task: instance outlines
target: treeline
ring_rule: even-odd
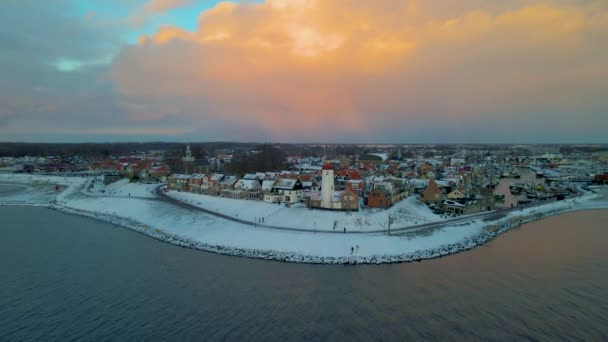
[[[72,156],[76,155],[93,157],[113,155],[127,155],[147,151],[159,150],[164,151],[181,151],[185,150],[186,143],[164,142],[128,143],[22,143],[0,142],[0,157],[46,156],[57,156],[61,155]],[[208,143],[191,143],[193,153],[198,157],[206,155],[213,152],[217,149],[242,148],[252,145],[245,143],[219,142],[210,142]]]
[[[280,149],[274,146],[268,144],[264,144],[253,151],[245,153],[239,153],[234,155],[230,163],[225,166],[225,171],[230,174],[238,175],[247,173],[269,171],[281,171],[286,165],[286,157],[284,152]]]

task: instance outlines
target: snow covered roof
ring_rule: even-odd
[[[234,176],[227,176],[219,183],[226,185],[230,185],[234,184],[237,180],[238,179]]]
[[[428,179],[411,179],[410,182],[414,187],[418,187],[419,188],[428,186],[428,184],[430,180]]]
[[[178,179],[186,179],[186,181],[189,177],[188,175],[178,174],[174,174],[170,176],[171,178]]]
[[[448,187],[452,186],[452,182],[448,180],[435,180],[435,184],[436,182],[438,186],[443,187]]]
[[[315,184],[311,181],[305,181],[303,182],[302,183],[303,187],[309,188],[313,186]]]
[[[273,188],[282,189],[293,189],[297,181],[297,179],[287,178],[278,178],[273,186]]]
[[[237,181],[235,185],[235,189],[236,187],[247,190],[252,190],[256,189],[259,184],[257,180],[255,179],[248,179],[242,178]]]
[[[442,203],[445,205],[455,207],[464,207],[465,205],[458,202],[449,200],[446,200]]]
[[[386,161],[388,159],[389,155],[386,153],[372,153],[369,155],[373,155],[381,158],[383,160],[381,161]]]
[[[275,182],[275,180],[264,180],[262,184],[262,190],[264,191],[268,191],[272,190],[272,188]]]
[[[219,181],[225,176],[222,174],[214,174],[210,176],[210,180]]]

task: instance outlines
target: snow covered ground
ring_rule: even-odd
[[[514,212],[495,220],[475,220],[461,225],[435,228],[396,236],[377,233],[350,234],[323,232],[302,232],[268,229],[241,224],[182,207],[157,199],[140,197],[106,196],[92,196],[84,190],[89,179],[39,176],[11,177],[0,175],[0,184],[26,184],[0,194],[0,203],[9,204],[17,198],[32,204],[41,204],[56,201],[51,207],[66,212],[87,216],[133,229],[153,237],[179,245],[225,254],[293,262],[324,263],[378,263],[410,261],[442,256],[472,248],[520,224],[564,211],[591,208],[608,208],[607,198],[597,194],[590,194],[577,198]],[[278,208],[273,214],[268,208],[269,220],[284,220],[289,212]],[[309,215],[317,213],[303,208],[299,217],[293,221],[310,220]],[[117,194],[131,184],[114,185]],[[248,207],[244,204],[236,209],[244,216]],[[60,193],[54,190],[56,184],[62,185]],[[250,205],[258,202],[242,201]]]
[[[155,198],[154,191],[159,184],[132,183],[127,179],[122,179],[104,186],[103,176],[93,178],[88,184],[86,190],[89,194],[101,196],[118,197],[132,197]]]
[[[387,210],[379,209],[371,209],[348,213],[344,212],[321,210],[310,210],[302,204],[295,204],[290,207],[253,200],[244,200],[174,191],[168,191],[167,195],[193,205],[222,214],[252,222],[259,222],[260,217],[264,219],[264,224],[271,225],[320,231],[324,230],[329,231],[366,231],[387,229],[389,214],[393,222],[392,227],[404,227],[441,220],[440,216],[436,215],[425,205],[419,202],[412,196],[398,203]]]

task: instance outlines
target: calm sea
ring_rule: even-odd
[[[122,228],[42,208],[0,207],[0,340],[97,340],[307,341],[498,340],[608,340],[608,211],[591,211],[566,214],[526,225],[474,250],[440,259],[415,263],[373,266],[351,266],[288,264],[217,255],[176,247]]]

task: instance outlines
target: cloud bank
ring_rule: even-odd
[[[554,1],[429,0],[425,1],[309,0],[267,0],[263,2],[221,2],[199,14],[196,30],[190,31],[177,24],[162,25],[153,34],[141,36],[137,44],[125,45],[100,77],[108,83],[117,131],[139,137],[147,135],[190,140],[318,141],[337,142],[523,142],[568,141],[608,142],[603,128],[608,119],[608,43],[608,4],[604,1]],[[184,0],[153,0],[143,6],[151,13],[161,13],[192,3]],[[86,127],[91,133],[105,131],[95,127]]]

